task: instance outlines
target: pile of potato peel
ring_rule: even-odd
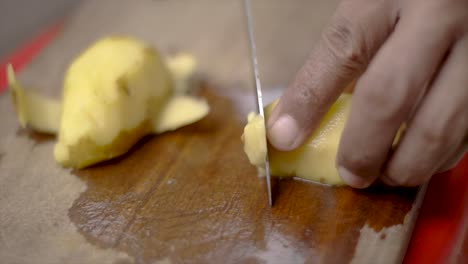
[[[49,98],[29,89],[24,88],[16,79],[12,66],[8,65],[7,76],[10,94],[21,126],[30,128],[35,131],[57,135],[57,141],[54,147],[55,160],[65,167],[82,168],[123,155],[139,140],[146,135],[170,131],[198,121],[208,114],[210,107],[204,99],[189,95],[187,83],[195,68],[195,59],[190,54],[181,54],[164,60],[156,49],[144,42],[130,37],[112,36],[99,39],[73,60],[67,70],[64,78],[62,100]]]

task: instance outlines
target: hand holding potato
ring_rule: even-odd
[[[424,183],[435,173],[453,166],[466,153],[468,126],[468,0],[417,0],[401,1],[343,0],[339,6],[321,40],[282,96],[268,120],[268,139],[275,148],[286,151],[298,148],[313,132],[328,109],[350,82],[357,79],[348,121],[343,131],[336,160],[336,165],[342,179],[349,185],[359,188],[366,188],[379,177],[389,185],[415,186]],[[392,144],[398,129],[405,123],[409,124],[397,146],[392,151]]]

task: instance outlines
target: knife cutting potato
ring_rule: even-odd
[[[336,165],[341,177],[346,184],[358,188],[366,188],[379,177],[389,185],[415,186],[425,183],[436,173],[455,165],[464,155],[468,145],[468,2],[463,0],[447,1],[386,1],[353,0],[341,1],[322,37],[303,66],[292,80],[267,121],[267,132],[269,141],[275,148],[285,151],[298,150],[319,127],[322,119],[340,95],[344,88],[351,80],[358,79],[349,114],[337,150]],[[397,147],[392,151],[392,144],[399,128],[407,122],[408,126]]]

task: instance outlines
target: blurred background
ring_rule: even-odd
[[[198,58],[200,71],[211,81],[223,87],[235,87],[239,89],[252,89],[252,72],[250,64],[248,43],[243,5],[243,1],[218,1],[212,0],[186,1],[141,0],[137,2],[124,0],[104,1],[46,0],[41,1],[27,0],[2,0],[0,4],[0,59],[11,53],[16,47],[32,38],[35,34],[60,21],[65,21],[64,30],[47,51],[41,53],[47,69],[30,78],[26,69],[25,81],[33,80],[37,86],[57,86],[59,83],[37,83],[37,75],[49,74],[61,75],[68,62],[80,51],[97,38],[111,34],[126,34],[147,40],[164,53],[168,53],[181,50],[190,52]],[[253,21],[258,53],[261,77],[264,87],[284,87],[304,61],[336,6],[338,0],[317,0],[313,1],[301,0],[282,1],[278,0],[256,0],[252,2]]]
[[[0,0],[0,58],[4,58],[8,54],[12,52],[16,47],[29,39],[40,31],[62,19],[68,15],[82,2],[78,0],[43,0],[39,1],[33,0]]]

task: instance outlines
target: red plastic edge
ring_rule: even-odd
[[[54,25],[34,36],[32,40],[26,43],[21,46],[10,55],[5,58],[0,59],[0,96],[5,89],[7,85],[6,74],[6,67],[8,63],[12,64],[16,72],[20,71],[44,48],[55,38],[62,28],[64,22],[61,22]]]
[[[467,246],[468,232],[468,155],[465,156],[455,169],[444,173],[435,175],[431,180],[428,186],[424,200],[420,210],[405,258],[404,263],[408,264],[417,263],[437,264],[448,263],[468,263],[468,253],[463,245]]]

